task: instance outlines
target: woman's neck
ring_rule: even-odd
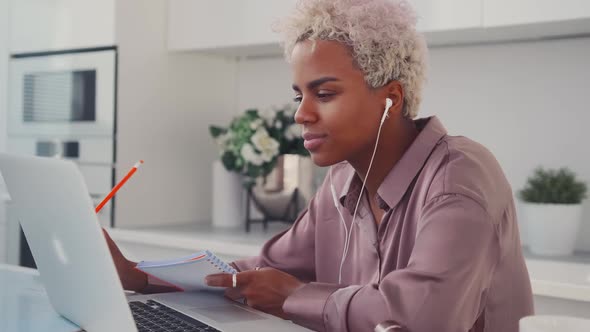
[[[374,198],[379,187],[387,175],[399,160],[418,135],[418,131],[413,120],[404,117],[395,123],[393,123],[389,126],[384,125],[382,129],[374,159],[365,185],[370,199]],[[352,165],[361,181],[365,179],[374,148],[374,144],[370,149],[365,150],[361,155],[348,161]]]

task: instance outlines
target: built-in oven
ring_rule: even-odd
[[[9,103],[7,121],[7,151],[16,153],[70,159],[77,163],[86,181],[90,194],[96,205],[107,195],[113,186],[115,173],[116,125],[116,69],[117,53],[114,47],[99,48],[11,55],[9,71]],[[112,226],[114,222],[113,201],[101,210],[99,217],[102,226]]]
[[[116,51],[110,47],[105,49],[68,52],[59,52],[35,54],[14,54],[10,61],[10,76],[9,80],[10,100],[8,119],[8,134],[20,136],[67,137],[112,137],[114,125],[115,73]]]

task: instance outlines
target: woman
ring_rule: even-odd
[[[387,0],[304,0],[280,27],[284,37],[285,53],[293,71],[293,89],[299,105],[295,118],[302,126],[305,145],[317,166],[332,166],[323,184],[294,225],[265,244],[259,256],[234,262],[239,272],[234,279],[231,275],[211,275],[206,280],[212,286],[229,287],[227,295],[233,298],[244,297],[249,305],[319,331],[371,331],[382,321],[393,320],[413,332],[455,332],[464,331],[517,332],[519,318],[533,313],[531,288],[521,249],[511,189],[494,157],[482,146],[464,137],[449,136],[437,117],[414,120],[417,115],[425,73],[426,48],[423,37],[415,31],[415,15],[407,3]],[[122,257],[111,243],[124,285],[139,289],[145,285],[145,276],[127,274],[133,264]]]

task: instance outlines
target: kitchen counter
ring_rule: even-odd
[[[257,255],[265,242],[275,234],[288,228],[291,224],[279,223],[270,223],[268,231],[264,232],[259,224],[253,226],[251,233],[246,233],[243,228],[235,229],[216,229],[209,225],[182,225],[133,229],[110,228],[109,232],[115,241],[174,249],[181,249],[190,252],[202,249],[208,249],[221,256],[240,257],[245,257]],[[590,253],[578,253],[572,256],[557,259],[533,255],[525,249],[525,257],[531,280],[534,295],[570,300],[590,302]]]
[[[268,224],[268,231],[263,231],[260,224],[253,225],[250,233],[246,233],[243,228],[215,228],[210,225],[200,225],[196,224],[130,229],[123,229],[119,228],[107,229],[112,238],[116,241],[129,242],[166,248],[192,251],[207,249],[217,254],[238,257],[246,257],[258,255],[264,243],[274,235],[289,228],[292,224],[273,222]]]
[[[590,302],[590,263],[577,263],[555,260],[526,258],[526,262],[531,280],[534,295],[551,297],[577,301]]]

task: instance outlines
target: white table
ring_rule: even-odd
[[[62,317],[52,308],[47,295],[36,270],[27,268],[18,267],[10,265],[0,264],[0,331],[21,332],[69,332],[80,331],[79,327]]]

